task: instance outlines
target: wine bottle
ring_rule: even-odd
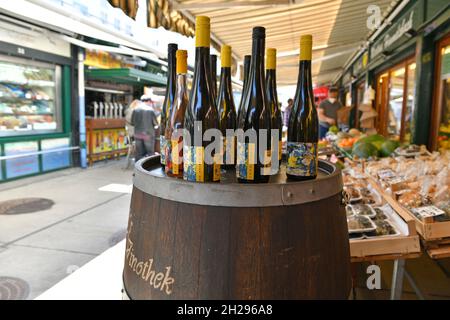
[[[242,129],[245,133],[249,130],[255,133],[251,140],[247,134],[242,140],[238,135],[237,144],[237,159],[236,172],[237,178],[240,183],[265,183],[269,181],[271,166],[270,127],[270,110],[267,104],[264,71],[265,35],[265,27],[254,27],[252,35],[252,52],[251,63],[248,80],[243,97],[242,111],[238,120],[238,129]],[[265,138],[260,135],[262,128],[266,130]]]
[[[277,93],[276,76],[276,49],[272,48],[267,49],[266,57],[267,61],[266,66],[266,92],[268,104],[271,114],[271,130],[278,130],[278,144],[273,143],[272,153],[276,153],[279,165],[281,164],[282,154],[282,122],[281,111],[279,107],[278,97]],[[278,170],[271,173],[276,174]]]
[[[188,181],[207,182],[213,182],[220,181],[220,157],[220,152],[211,154],[212,161],[205,161],[205,147],[210,143],[199,139],[195,139],[195,132],[199,133],[203,136],[204,132],[209,129],[218,129],[218,111],[213,97],[211,85],[210,54],[210,18],[203,16],[197,16],[196,21],[195,40],[196,46],[194,76],[189,101],[189,106],[186,111],[185,120],[185,129],[190,135],[189,142],[183,137],[183,155],[184,165],[183,178]]]
[[[237,118],[233,95],[231,80],[231,47],[225,44],[221,49],[221,67],[220,84],[218,94],[217,104],[219,112],[219,128],[223,136],[223,163],[225,164],[224,168],[233,168],[236,162],[236,149],[235,136],[226,137],[226,129],[236,129]]]
[[[242,90],[241,97],[238,109],[238,120],[242,109],[244,94],[246,85],[248,81],[248,77],[250,69],[251,55],[245,55],[244,58],[244,68],[243,81],[243,85]]]
[[[166,153],[166,162],[165,171],[168,176],[177,177],[183,177],[183,134],[182,130],[184,126],[185,113],[188,105],[187,74],[187,50],[177,50],[176,55],[176,71],[177,75],[176,88],[176,93],[173,107],[169,116],[165,132],[165,137],[167,142]]]
[[[312,86],[311,66],[312,50],[312,35],[303,35],[300,40],[300,53],[299,72],[296,92],[293,107],[289,121],[288,131],[287,152],[287,178],[294,180],[307,180],[316,178],[318,170],[318,134],[319,128],[317,111],[314,104],[314,98]]]
[[[215,54],[211,55],[210,54],[210,58],[211,78],[211,84],[212,92],[214,99],[215,102],[217,98],[217,55],[213,55]]]
[[[167,124],[168,116],[171,112],[174,100],[176,87],[176,52],[178,48],[178,44],[170,43],[168,45],[168,69],[166,91],[161,113],[160,132],[160,161],[163,168],[164,168],[166,162],[165,155],[166,153],[165,148],[166,148],[165,129]]]

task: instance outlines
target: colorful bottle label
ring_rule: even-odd
[[[182,137],[178,140],[174,139],[170,140],[166,140],[165,156],[166,162],[165,167],[165,171],[167,174],[178,175],[182,174],[183,164],[183,150],[182,146],[183,144]]]
[[[183,155],[182,138],[178,139],[180,140],[174,140],[168,141],[167,147],[171,149],[171,153],[170,158],[166,159],[168,163],[170,159],[171,169],[173,174],[175,175],[179,175],[181,170],[183,167],[182,158],[183,160]]]
[[[271,169],[272,171],[272,161],[271,163],[272,151],[270,150],[266,150],[264,153],[264,160],[262,168],[262,175],[270,175],[272,174]]]
[[[288,158],[287,169],[287,174],[295,176],[299,176],[308,177],[317,175],[318,167],[318,154],[317,143],[288,142],[287,147],[287,154]]]
[[[278,145],[278,160],[281,160],[282,158],[282,140],[279,140]]]
[[[220,181],[220,162],[219,162],[221,155],[217,153],[214,157],[214,163],[210,165],[205,164],[205,152],[204,147],[200,147],[190,146],[183,145],[183,178],[188,181],[197,182],[213,182]]]
[[[168,173],[172,173],[172,160],[171,162],[172,154],[172,145],[170,140],[164,140],[166,141],[164,153],[165,165],[165,172]],[[163,150],[161,150],[161,155],[163,154]],[[162,155],[161,158],[162,160]]]
[[[166,163],[166,153],[167,141],[164,135],[160,135],[160,160],[161,164],[165,165]]]
[[[237,142],[237,153],[238,151],[237,157],[236,174],[237,178],[248,180],[254,180],[254,173],[256,161],[255,154],[256,156],[256,145],[251,143],[245,143]]]
[[[214,157],[213,172],[213,181],[220,181],[221,173],[221,164],[222,156],[220,153],[216,153]]]
[[[223,148],[222,152],[223,156],[223,164],[228,165],[234,165],[235,161],[236,137],[232,137],[228,139],[225,137],[223,137]]]

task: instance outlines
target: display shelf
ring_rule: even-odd
[[[0,96],[0,102],[54,102],[54,99],[44,99],[28,98],[14,97],[10,97]]]
[[[18,86],[35,87],[33,88],[44,87],[55,87],[55,85],[53,81],[49,80],[29,80],[26,82],[17,82],[4,80],[0,80],[0,84],[5,84]]]
[[[438,134],[438,136],[445,136],[450,137],[450,132],[439,131]]]
[[[0,113],[0,116],[54,116],[54,113],[29,113],[20,112],[16,113]]]

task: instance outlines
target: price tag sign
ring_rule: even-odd
[[[425,207],[421,207],[413,209],[412,211],[418,215],[423,218],[432,217],[433,217],[445,214],[445,212],[435,206],[423,206]]]

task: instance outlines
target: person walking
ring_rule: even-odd
[[[289,98],[291,99],[288,99],[288,104],[285,109],[283,113],[283,126],[288,127],[289,125],[289,118],[292,110],[293,104],[293,99]]]
[[[125,115],[126,127],[127,132],[130,139],[134,139],[134,127],[131,123],[132,115],[134,111],[141,103],[142,102],[138,99],[134,99],[125,111]]]
[[[131,118],[131,125],[134,126],[134,134],[136,145],[136,161],[137,161],[146,156],[151,155],[155,152],[155,130],[158,126],[157,118],[152,106],[153,104],[152,100],[148,96],[144,96],[140,98],[142,103],[133,111]]]
[[[330,126],[337,125],[338,119],[338,111],[343,105],[337,100],[338,92],[337,88],[333,87],[330,87],[328,93],[327,99],[323,100],[320,104],[318,108],[319,124],[319,138],[321,139],[325,138],[326,134],[328,131]]]

